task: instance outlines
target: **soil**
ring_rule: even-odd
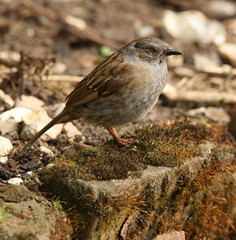
[[[87,1],[52,1],[38,0],[34,7],[22,1],[11,1],[11,6],[5,2],[1,2],[1,8],[0,12],[3,19],[7,19],[7,31],[0,37],[1,50],[8,50],[22,52],[32,58],[30,64],[35,66],[34,59],[41,59],[45,60],[55,58],[56,62],[65,64],[67,68],[64,74],[84,76],[87,74],[97,65],[96,56],[100,54],[100,45],[91,42],[76,39],[72,36],[64,31],[60,23],[51,20],[44,16],[39,16],[34,11],[37,6],[43,6],[45,10],[52,11],[58,16],[72,15],[85,20],[88,25],[94,29],[96,33],[105,38],[114,40],[121,46],[130,41],[138,37],[137,31],[143,26],[153,24],[156,26],[156,35],[161,36],[162,32],[158,18],[162,14],[163,8],[154,1],[148,0],[139,0],[134,3],[130,1],[95,1],[91,0]],[[26,95],[33,95],[45,101],[45,105],[51,105],[59,102],[63,102],[66,96],[73,88],[75,84],[63,86],[51,86],[47,83],[42,85],[39,81],[35,82],[30,78],[25,80],[23,91]],[[183,108],[179,108],[164,106],[160,101],[150,114],[143,120],[139,122],[129,124],[118,129],[119,134],[127,133],[131,135],[135,128],[144,124],[163,120],[167,120],[183,114]],[[89,125],[83,122],[75,121],[78,128],[86,137],[86,143],[94,146],[99,145],[109,138],[109,134],[103,129]],[[15,98],[21,93],[20,85],[17,81],[13,82],[3,82],[1,86],[5,93],[9,94]]]

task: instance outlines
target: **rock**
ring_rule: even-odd
[[[236,13],[236,9],[235,4],[231,3],[233,2],[222,0],[214,0],[212,1],[206,2],[206,4],[205,8],[208,14],[213,18],[223,19],[228,18],[235,16]]]
[[[16,119],[7,119],[9,120],[1,121],[0,119],[0,131],[2,134],[3,135],[7,134],[7,133],[11,135],[14,134],[16,134],[18,129],[18,123],[14,120]]]
[[[67,69],[67,68],[66,64],[65,64],[61,62],[57,62],[55,63],[54,63],[50,70],[54,73],[57,74],[63,74]]]
[[[185,232],[183,231],[174,231],[166,233],[156,236],[153,240],[185,240]]]
[[[146,25],[142,27],[138,30],[138,35],[141,37],[147,37],[152,35],[156,32],[155,31],[153,27],[149,25]]]
[[[220,67],[222,65],[219,56],[216,51],[212,51],[211,50],[207,51],[202,52],[204,53],[200,53],[198,52],[194,53],[193,57],[194,61],[194,66],[198,69],[205,69],[207,65],[207,67]]]
[[[11,185],[1,186],[0,191],[0,208],[6,211],[1,211],[1,218],[0,231],[1,239],[11,240],[16,239],[38,240],[42,240],[59,239],[68,240],[72,239],[71,237],[72,229],[66,217],[66,214],[59,209],[59,207],[53,206],[45,198],[37,196],[35,193],[31,193],[25,186]]]
[[[0,105],[4,105],[6,109],[10,109],[14,106],[15,102],[14,101],[11,97],[10,95],[6,94],[0,89]]]
[[[69,122],[64,125],[64,129],[66,134],[69,139],[74,139],[76,135],[80,136],[84,136],[83,135],[73,124],[74,123]]]
[[[204,107],[199,107],[201,108],[190,109],[187,113],[188,115],[193,117],[194,116],[201,114],[204,114],[206,110],[206,108]]]
[[[23,120],[24,125],[21,134],[22,138],[23,137],[31,138],[33,136],[40,130],[48,123],[52,120],[51,119],[48,115],[46,111],[47,110],[42,109],[42,110],[30,114],[24,117]],[[54,139],[58,136],[57,135],[61,133],[62,129],[62,124],[57,124],[51,128],[44,134],[41,137],[42,139],[47,141],[48,140]]]
[[[19,185],[23,184],[23,180],[22,179],[18,177],[13,177],[15,178],[12,178],[8,180],[8,184],[15,185]]]
[[[8,159],[8,157],[4,156],[5,157],[0,157],[0,163],[1,165],[5,165],[7,163]]]
[[[8,121],[10,119],[14,119],[17,123],[18,121],[18,123],[22,121],[23,117],[33,112],[31,111],[33,110],[31,110],[27,108],[21,107],[18,107],[14,108],[10,110],[6,111],[1,114],[0,115],[0,120],[3,121]]]
[[[199,145],[200,154],[189,161],[185,162],[182,166],[174,168],[168,167],[161,167],[149,166],[140,173],[139,177],[123,179],[115,179],[108,181],[95,180],[87,181],[79,179],[74,171],[71,176],[59,163],[55,163],[48,169],[42,169],[38,174],[41,183],[54,194],[58,192],[58,189],[63,189],[65,201],[69,201],[76,202],[76,208],[80,210],[78,214],[78,218],[83,224],[84,228],[81,232],[81,239],[115,239],[119,233],[125,239],[130,239],[130,233],[136,233],[136,239],[151,239],[147,237],[155,233],[156,229],[148,227],[141,227],[136,224],[141,217],[143,223],[142,226],[151,226],[153,223],[153,217],[160,213],[160,207],[162,208],[171,198],[178,187],[176,187],[178,180],[182,183],[181,179],[188,179],[185,181],[193,181],[199,173],[203,164],[207,164],[212,159],[211,152],[215,148],[214,144],[206,142],[206,143]],[[150,212],[144,216],[141,212],[132,210],[138,208],[142,201],[145,206],[152,206],[145,210]],[[186,218],[192,214],[192,209],[185,210]],[[76,162],[73,162],[73,169],[76,169]],[[87,217],[91,214],[92,218]],[[179,236],[183,236],[182,232]]]
[[[0,179],[7,180],[13,177],[14,175],[8,171],[3,168],[0,168]]]
[[[219,22],[215,20],[211,20],[206,17],[202,12],[196,10],[186,11],[178,13],[172,11],[168,10],[164,12],[163,21],[164,26],[168,32],[171,36],[184,42],[189,43],[199,42],[204,44],[208,44],[212,43],[216,45],[219,45],[225,42],[226,38],[226,32],[224,26]]]
[[[34,176],[34,172],[30,171],[27,171],[26,174],[26,176],[30,176],[30,177]]]
[[[13,148],[13,147],[10,140],[4,137],[0,136],[0,157],[3,156],[4,156],[10,153],[10,152]]]
[[[16,107],[23,107],[29,109],[30,109],[35,112],[36,111],[40,110],[45,103],[41,100],[36,97],[32,96],[21,95],[21,98],[18,98],[16,101]]]
[[[220,55],[223,59],[227,61],[234,67],[236,67],[236,43],[225,43],[223,44],[218,47],[218,51]]]
[[[229,115],[223,108],[209,107],[207,107],[205,113],[206,117],[207,117],[212,120],[218,122],[225,123],[229,123],[231,119]]]
[[[19,168],[26,171],[29,171],[39,168],[39,165],[35,162],[33,161],[29,161],[25,163],[20,165]]]
[[[40,149],[40,151],[46,154],[50,157],[53,157],[54,155],[54,153],[49,149],[43,146],[41,146]]]

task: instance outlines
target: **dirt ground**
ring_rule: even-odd
[[[135,1],[135,5],[132,1],[60,1],[48,1],[40,0],[33,4],[29,1],[10,1],[1,1],[0,15],[2,16],[2,24],[5,30],[1,35],[1,50],[6,50],[22,52],[35,59],[49,59],[54,58],[56,62],[65,64],[67,70],[62,74],[85,76],[98,64],[97,57],[100,53],[100,45],[90,41],[76,38],[66,31],[60,22],[54,21],[47,16],[53,13],[58,17],[70,15],[83,19],[93,30],[93,34],[112,41],[116,43],[117,47],[121,46],[138,37],[137,30],[146,25],[152,25],[155,29],[155,35],[161,38],[165,37],[166,41],[179,47],[180,43],[176,43],[163,30],[158,19],[161,15],[165,5],[151,0],[141,0]],[[45,105],[50,105],[64,101],[65,97],[73,88],[75,84],[57,85],[51,86],[46,83],[42,85],[39,81],[35,82],[30,78],[25,80],[23,93],[36,96],[45,101]],[[141,124],[170,119],[179,115],[184,112],[182,108],[170,107],[164,106],[160,101],[157,106],[147,118],[140,122]],[[100,144],[110,135],[103,129],[92,126],[82,122],[77,122],[77,126],[86,137],[86,143],[94,145]],[[20,84],[17,79],[12,82],[2,82],[1,87],[5,92],[16,98],[21,93]],[[132,132],[139,124],[130,124],[117,130],[122,134]]]

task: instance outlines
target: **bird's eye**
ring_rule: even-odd
[[[147,52],[154,54],[158,52],[158,49],[152,46],[147,48]]]

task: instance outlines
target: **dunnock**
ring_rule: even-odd
[[[31,145],[34,141],[55,124],[66,122],[81,118],[90,123],[105,127],[119,145],[131,144],[135,141],[120,138],[113,127],[119,125],[142,118],[150,111],[157,102],[162,91],[166,83],[167,77],[167,71],[166,58],[170,55],[178,55],[183,53],[172,49],[167,43],[157,38],[149,37],[135,40],[114,53],[99,65],[79,83],[75,88],[67,97],[66,105],[63,111],[50,122],[29,141],[27,146]]]

